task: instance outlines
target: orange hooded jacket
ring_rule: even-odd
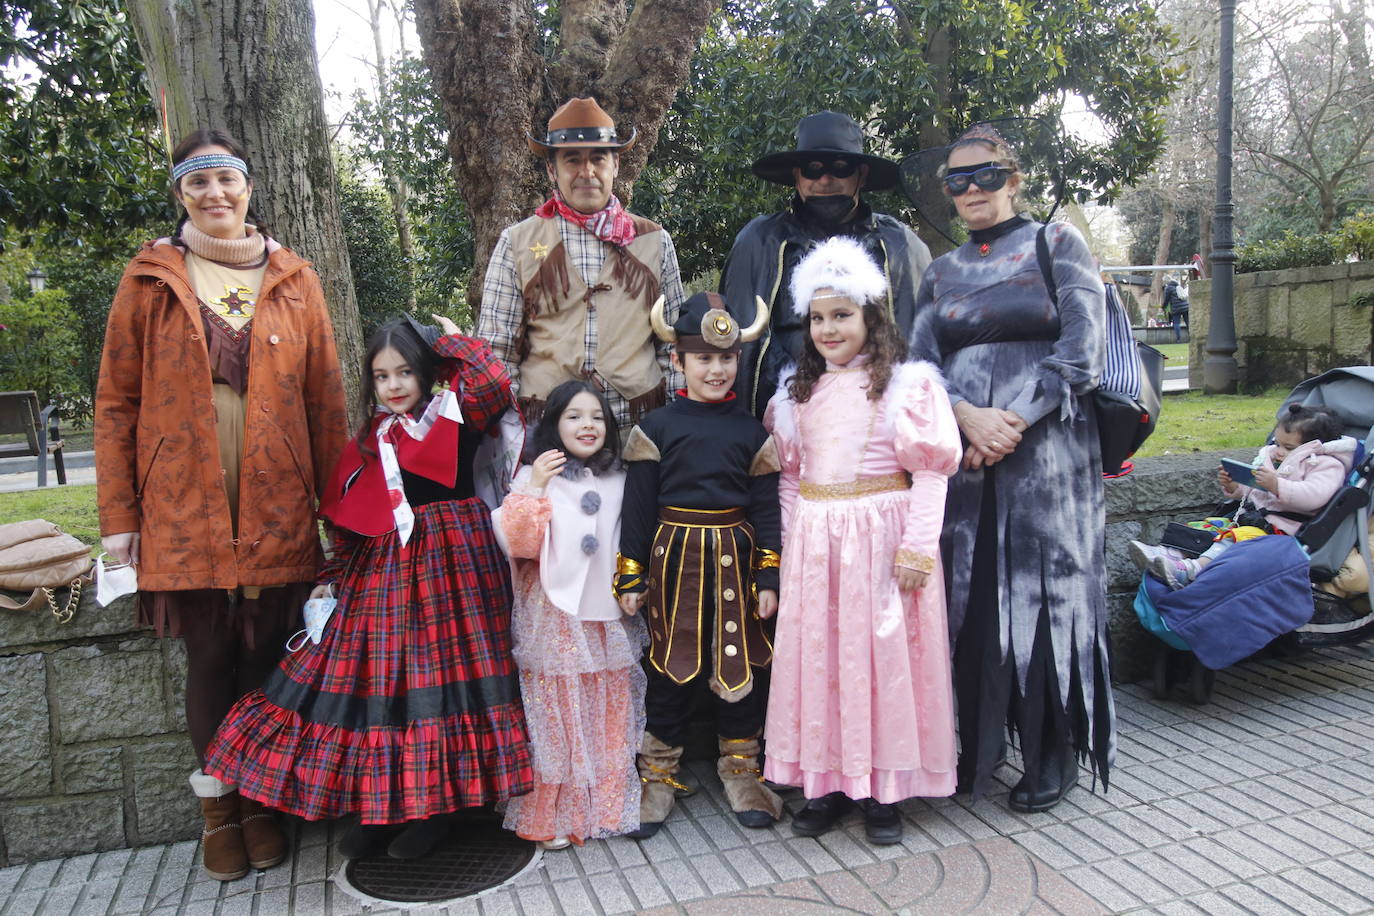
[[[269,586],[314,580],[322,556],[314,515],[318,499],[347,438],[346,408],[333,334],[318,277],[303,258],[269,241],[269,259],[253,320],[240,489],[239,536],[235,539],[219,461],[210,364],[203,323],[180,249],[163,240],[146,243],[124,271],[108,319],[95,405],[95,444],[99,511],[102,535],[139,531],[139,588],[148,591]]]

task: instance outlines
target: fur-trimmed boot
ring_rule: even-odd
[[[635,839],[646,839],[655,835],[673,808],[677,793],[688,789],[675,778],[679,770],[683,747],[667,745],[646,731],[643,736],[641,749],[636,761],[642,784],[639,828],[625,835]]]
[[[190,784],[200,801],[205,823],[202,838],[203,865],[206,872],[212,878],[223,881],[237,880],[248,873],[248,861],[240,818],[240,797],[236,790],[198,769],[189,778]]]
[[[723,785],[727,800],[741,825],[750,828],[763,828],[769,826],[780,818],[783,809],[782,800],[763,783],[759,761],[760,746],[758,735],[742,739],[718,738],[720,756],[717,763],[717,771]]]
[[[243,835],[243,841],[249,865],[255,869],[266,869],[281,863],[286,857],[286,839],[277,821],[275,813],[256,800],[240,795],[239,812]]]

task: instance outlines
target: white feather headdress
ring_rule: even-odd
[[[887,293],[887,283],[882,269],[855,239],[845,236],[836,236],[823,241],[800,261],[794,271],[790,284],[794,312],[804,318],[808,313],[811,300],[817,290],[828,288],[852,300],[860,306],[880,301]]]

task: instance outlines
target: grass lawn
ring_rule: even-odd
[[[41,518],[56,524],[64,531],[93,546],[98,546],[100,541],[96,503],[96,486],[91,484],[82,486],[51,486],[45,489],[5,493],[0,493],[0,523],[6,523]]]
[[[1199,391],[1172,393],[1164,396],[1157,428],[1138,453],[1138,457],[1217,451],[1227,449],[1252,447],[1258,450],[1274,427],[1277,409],[1289,393],[1288,389],[1275,388],[1258,395],[1205,395]]]
[[[1171,368],[1187,365],[1189,361],[1188,343],[1176,343],[1155,346],[1167,359],[1166,367]]]

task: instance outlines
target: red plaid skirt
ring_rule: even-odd
[[[434,502],[416,508],[415,528],[404,549],[394,531],[376,538],[360,538],[335,589],[339,602],[320,643],[287,655],[262,689],[241,698],[223,722],[208,752],[205,770],[268,806],[314,821],[359,811],[365,824],[386,824],[427,817],[525,794],[532,784],[526,726],[510,638],[511,589],[507,562],[494,541],[488,511],[479,499]]]

